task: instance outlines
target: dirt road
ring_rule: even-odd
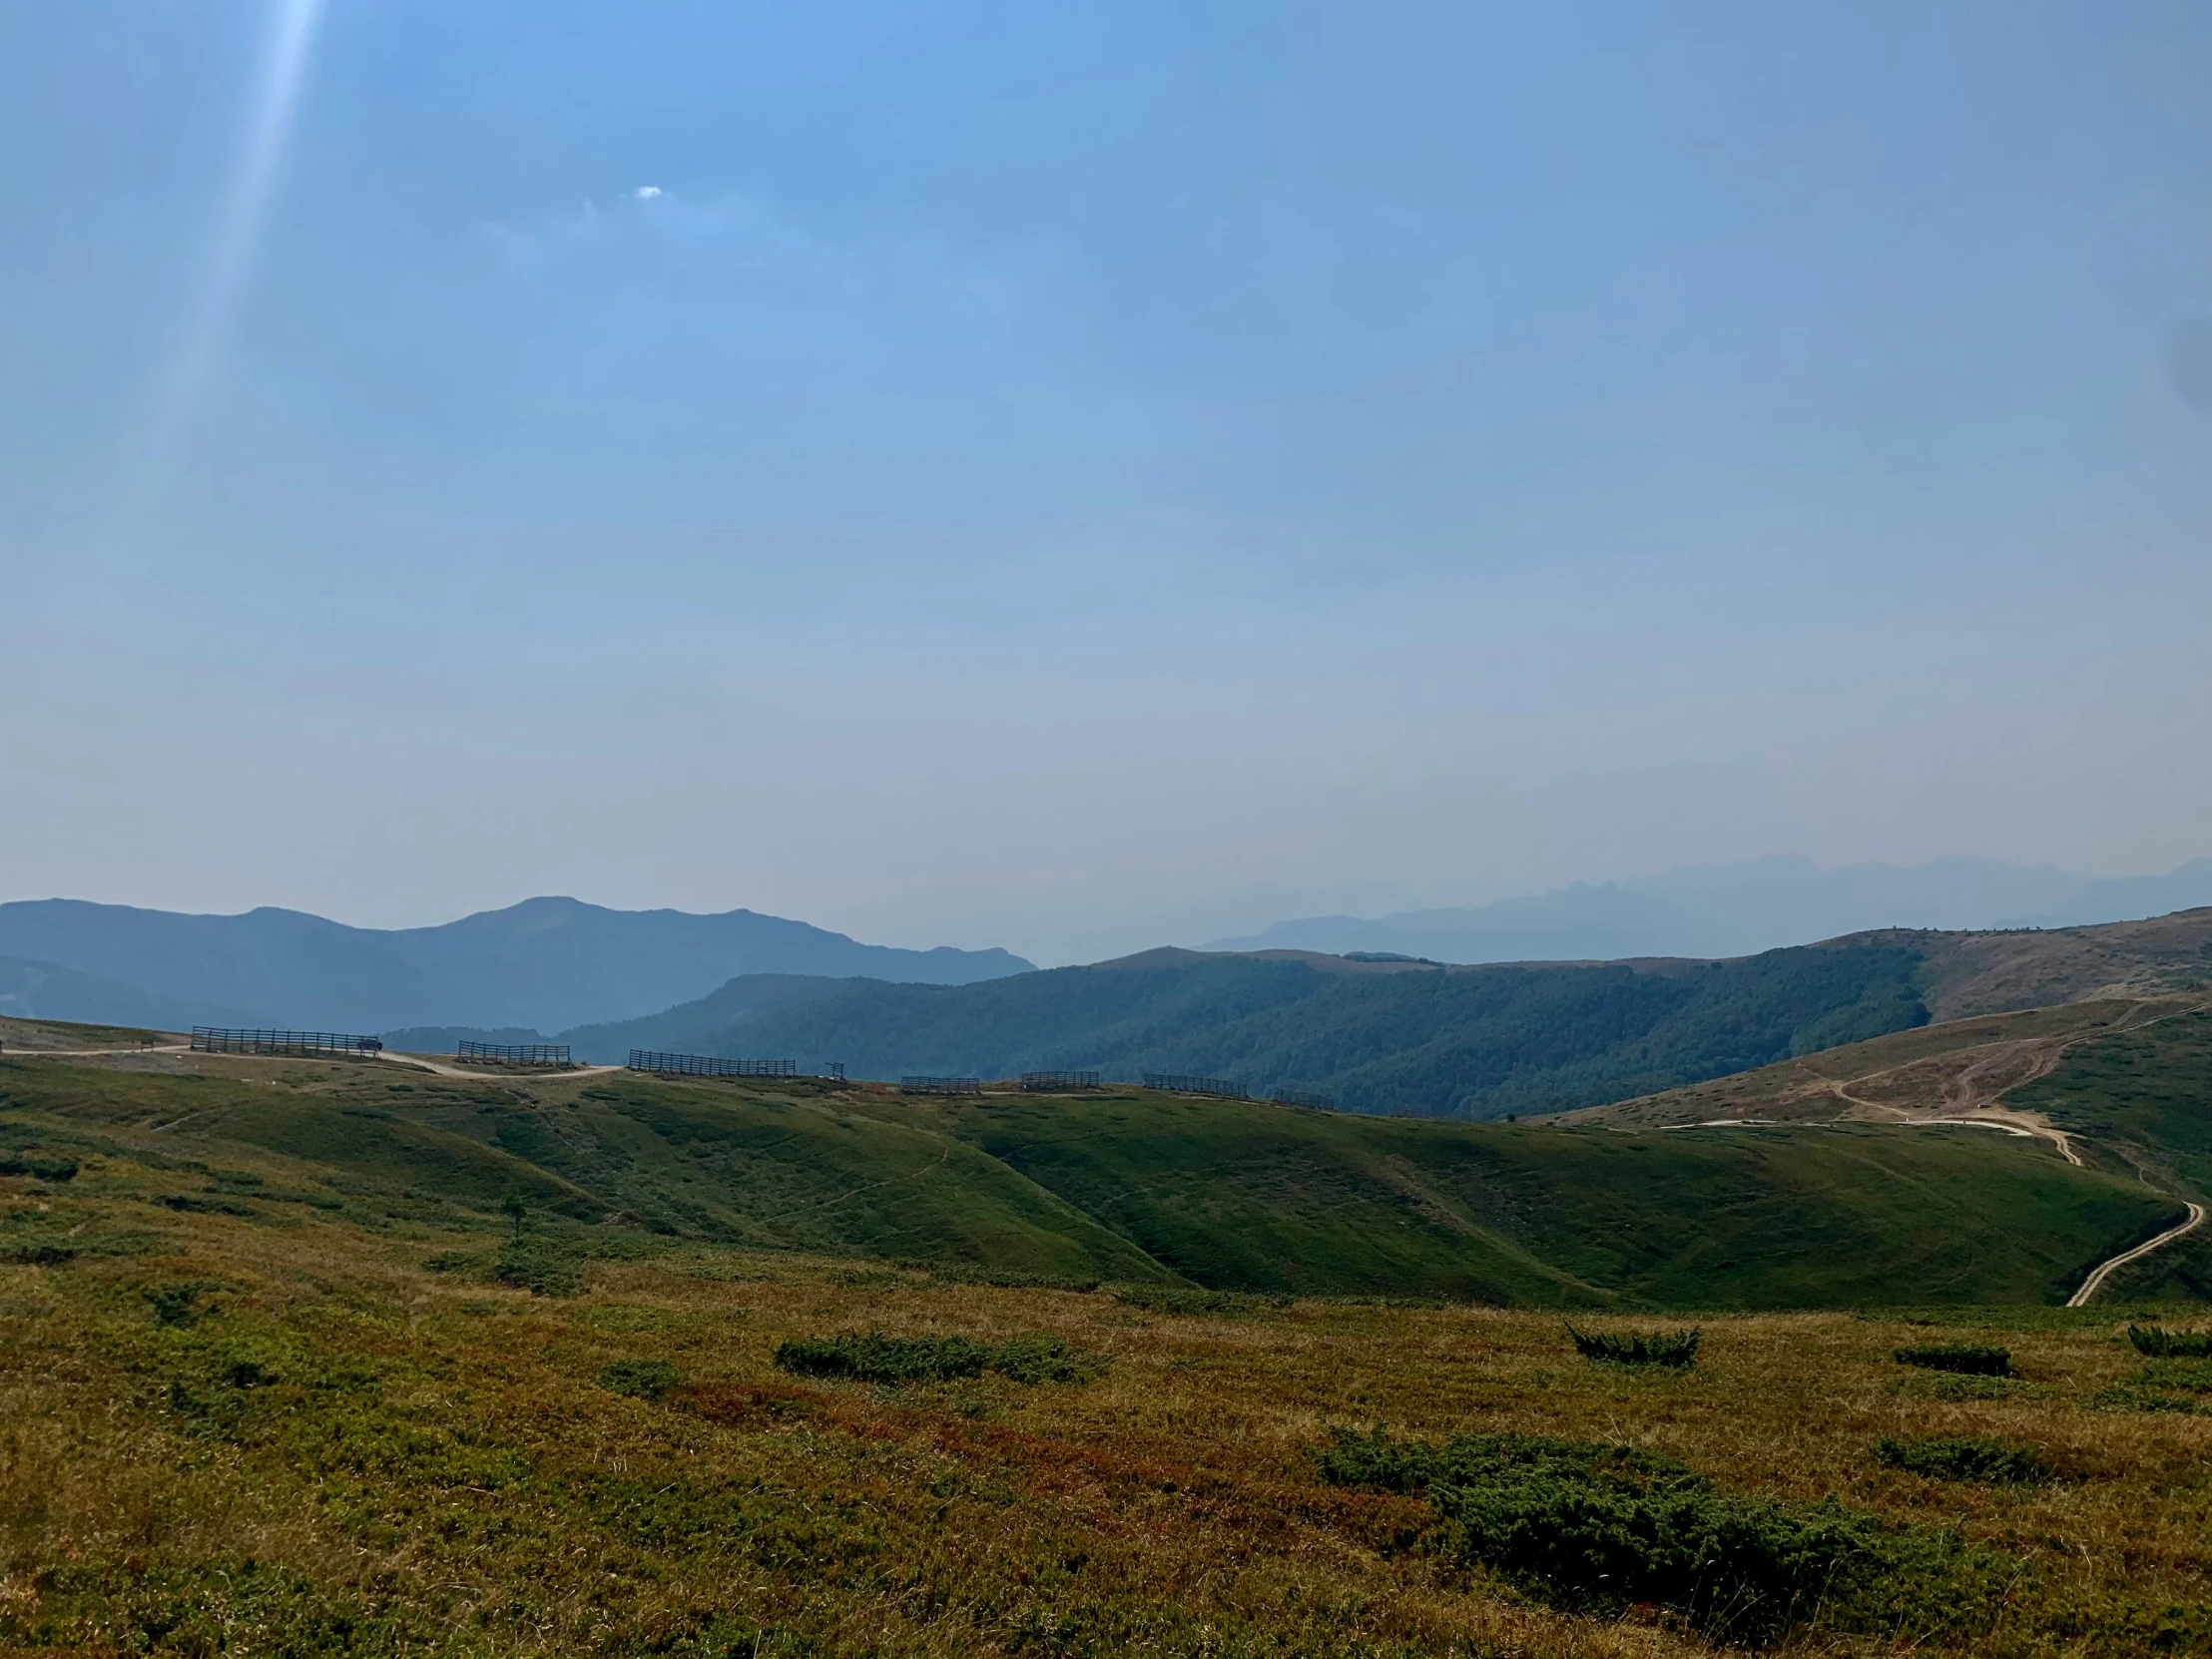
[[[56,1058],[183,1053],[191,1051],[188,1044],[141,1045],[80,1049],[46,1049],[23,1047],[1,1049],[9,1058]]]
[[[465,1069],[448,1059],[384,1050],[372,1059],[422,1070],[441,1076],[478,1081],[553,1080],[598,1075],[627,1069],[616,1065],[577,1065],[562,1070],[528,1071],[505,1069]],[[130,1046],[76,1049],[12,1048],[0,1051],[10,1058],[68,1058],[195,1053],[187,1043],[147,1046]],[[221,1057],[237,1059],[274,1059],[291,1061],[318,1058],[311,1054],[225,1053]]]
[[[2186,1220],[2181,1224],[2126,1252],[2114,1257],[2098,1266],[2065,1305],[2070,1308],[2084,1307],[2090,1303],[2112,1273],[2155,1252],[2196,1229],[2206,1220],[2207,1212],[2203,1206],[2188,1201]]]
[[[450,1060],[386,1050],[383,1057],[386,1061],[427,1070],[439,1076],[488,1081],[542,1080],[549,1081],[598,1075],[625,1070],[623,1066],[582,1064],[558,1070],[465,1069]]]

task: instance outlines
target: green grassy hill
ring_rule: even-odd
[[[1626,1299],[1656,1305],[1752,1308],[2063,1299],[2091,1266],[2177,1211],[2131,1182],[2076,1172],[2036,1145],[1968,1130],[1911,1131],[1856,1125],[1804,1130],[1615,1131],[1371,1119],[1239,1102],[1181,1099],[1134,1091],[1096,1099],[1008,1099],[946,1114],[950,1129],[1121,1233],[1185,1277],[1227,1290],[1354,1292],[1378,1290],[1501,1301]]]
[[[2200,1199],[2212,1194],[2212,1011],[2199,1005],[2127,1028],[2094,1035],[2067,1048],[2056,1067],[2045,1076],[2016,1085],[2005,1094],[2005,1104],[2045,1114],[2054,1124],[2087,1138],[2108,1167],[2131,1169],[2152,1158],[2177,1187]]]
[[[2212,1012],[2200,994],[2109,998],[1927,1026],[1733,1076],[1569,1115],[1558,1122],[1616,1127],[1663,1127],[1748,1119],[1806,1126],[1872,1122],[1919,1124],[1970,1115],[2053,1139],[2059,1131],[2088,1166],[2212,1206]],[[2178,1296],[2212,1300],[2212,1226],[2122,1271],[2106,1294],[2112,1298]]]
[[[546,1225],[658,1236],[962,1264],[1016,1277],[1140,1281],[1173,1277],[1109,1231],[974,1148],[915,1126],[855,1112],[804,1082],[777,1094],[629,1079],[475,1083],[407,1075],[388,1065],[214,1061],[184,1074],[0,1062],[0,1147],[104,1148],[135,1128],[141,1147],[194,1148],[210,1163],[236,1145],[295,1158],[348,1203],[397,1199],[400,1213],[490,1214],[515,1195]]]
[[[2198,1005],[2069,1046],[2051,1073],[2014,1087],[2004,1096],[2006,1105],[2041,1113],[2057,1126],[2079,1136],[2085,1155],[2105,1168],[2142,1177],[2199,1202],[2212,1205],[2212,1011]],[[2201,1229],[2119,1274],[2113,1295],[2212,1299],[2212,1229]]]
[[[0,1155],[30,1166],[101,1155],[186,1171],[198,1182],[172,1209],[202,1207],[280,1228],[309,1209],[340,1212],[370,1226],[498,1227],[503,1203],[520,1201],[538,1266],[505,1264],[523,1275],[597,1257],[640,1255],[682,1240],[915,1261],[1005,1279],[1182,1283],[1220,1290],[1391,1296],[1567,1307],[1609,1304],[1755,1308],[2060,1300],[2088,1267],[2170,1219],[2174,1204],[2117,1174],[2070,1169],[2039,1146],[1980,1133],[1853,1127],[1792,1131],[1641,1131],[1379,1119],[1124,1089],[1087,1097],[990,1096],[968,1105],[812,1083],[672,1083],[630,1076],[475,1081],[437,1077],[396,1064],[180,1057],[95,1063],[0,1059]],[[72,1249],[45,1215],[17,1213],[0,1247]],[[274,1156],[287,1162],[276,1183],[226,1176]]]

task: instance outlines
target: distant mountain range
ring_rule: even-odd
[[[0,956],[0,1017],[62,1020],[176,1031],[199,1023],[242,1024],[247,1018],[240,1009],[168,998],[126,983],[47,962]]]
[[[1609,960],[1650,956],[1731,957],[1883,927],[1954,929],[2081,925],[2143,918],[2212,903],[2212,858],[2197,858],[2162,876],[2098,879],[2046,867],[2025,867],[1972,858],[1947,858],[1910,868],[1871,863],[1825,870],[1802,857],[1776,856],[1740,864],[1692,867],[1647,880],[1572,886],[1472,908],[1403,911],[1376,918],[1318,916],[1280,922],[1254,935],[1212,941],[1210,950],[1296,949],[1329,952],[1385,952],[1454,963]]]
[[[780,973],[953,984],[1023,972],[1033,965],[1003,950],[905,949],[858,943],[845,935],[744,909],[706,916],[672,910],[618,911],[559,897],[542,897],[434,927],[394,930],[360,929],[292,910],[262,908],[240,915],[194,915],[59,899],[0,904],[0,1013],[175,1028],[193,1023],[252,1023],[370,1032],[400,1027],[564,1027],[634,1017],[698,997],[738,974]]]
[[[904,949],[867,944],[801,922],[740,909],[720,914],[619,910],[544,896],[435,927],[376,931],[275,907],[230,916],[194,915],[59,899],[0,904],[0,1013],[175,1029],[195,1023],[266,1024],[383,1033],[414,1051],[450,1050],[457,1036],[489,1032],[519,1041],[566,1031],[582,1052],[693,1045],[705,1018],[798,1017],[797,1008],[845,992],[888,1006],[880,992],[851,990],[851,980],[925,989],[1034,975],[1033,964],[1004,950]],[[1870,863],[1825,871],[1802,857],[1773,857],[1742,864],[1683,869],[1645,881],[1574,886],[1475,908],[1407,911],[1373,919],[1331,915],[1288,921],[1208,949],[1394,956],[1454,964],[1635,961],[1647,958],[1732,959],[1883,927],[1959,930],[2099,924],[2212,904],[2212,859],[2197,859],[2163,876],[2108,880],[1958,857],[1907,869]],[[944,1063],[1003,1070],[1039,1050],[1025,1038],[972,1045],[927,1030],[928,997],[908,997],[907,1036],[868,1026],[884,1047],[837,1040],[817,1053],[796,1024],[782,1052],[896,1070]],[[1163,1045],[1126,1033],[1088,1046],[1100,1064],[1115,1056],[1177,1070]],[[1179,1018],[1213,1018],[1199,1006]]]

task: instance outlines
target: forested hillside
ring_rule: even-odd
[[[1328,958],[1276,958],[1161,950],[1117,963],[1033,973],[959,987],[760,977],[735,979],[712,997],[649,1019],[569,1033],[581,1054],[620,1061],[631,1045],[731,1055],[840,1060],[855,1077],[931,1073],[1007,1076],[1029,1069],[1086,1068],[1129,1079],[1147,1070],[1229,1077],[1260,1093],[1282,1087],[1325,1092],[1350,1111],[1484,1118],[1594,1104],[1720,1075],[1926,1022],[1918,981],[1922,951],[1888,940],[1785,949],[1735,961],[1436,967]]]

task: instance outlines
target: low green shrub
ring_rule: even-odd
[[[1895,1362],[1906,1366],[1960,1375],[1999,1377],[2014,1377],[2008,1349],[1965,1345],[1901,1348],[1895,1352]]]
[[[501,1246],[493,1262],[493,1276],[499,1284],[528,1291],[535,1297],[565,1297],[577,1295],[584,1287],[584,1264],[577,1253],[552,1240],[526,1236],[511,1239]]]
[[[605,1368],[600,1375],[601,1383],[613,1392],[633,1397],[659,1399],[681,1385],[683,1379],[677,1368],[665,1361],[648,1359],[631,1359],[616,1362]]]
[[[2209,1413],[2201,1402],[2187,1395],[2163,1393],[2144,1387],[2137,1382],[2107,1387],[2098,1391],[2089,1401],[2092,1407],[2103,1409],[2123,1409],[2187,1415]]]
[[[1683,1369],[1693,1366],[1702,1335],[1698,1328],[1683,1332],[1617,1335],[1580,1333],[1569,1324],[1566,1328],[1578,1353],[1585,1359],[1616,1364]]]
[[[780,1345],[773,1360],[780,1369],[804,1376],[849,1379],[880,1383],[901,1384],[977,1377],[990,1372],[1020,1382],[1088,1381],[1101,1369],[1096,1357],[1073,1354],[1059,1338],[1036,1337],[995,1345],[958,1338],[897,1338],[872,1333],[822,1339],[793,1339]]]
[[[1293,1307],[1294,1299],[1287,1295],[1264,1296],[1255,1294],[1209,1290],[1190,1286],[1146,1284],[1138,1285],[1115,1285],[1112,1293],[1118,1302],[1152,1313],[1175,1317],[1231,1317]]]
[[[96,1223],[73,1216],[20,1213],[0,1221],[0,1263],[57,1266],[88,1257],[113,1257],[150,1254],[167,1243],[160,1235],[146,1232],[106,1231]]]
[[[66,1183],[74,1179],[80,1171],[80,1164],[74,1158],[31,1152],[0,1154],[0,1176],[28,1177],[58,1183]]]
[[[2140,1367],[2133,1381],[2135,1384],[2155,1387],[2176,1388],[2195,1393],[2212,1393],[2212,1362],[2184,1359],[2151,1361]]]
[[[1334,1483],[1425,1494],[1456,1550],[1563,1609],[1613,1616],[1640,1602],[1666,1607],[1711,1637],[1760,1644],[1808,1622],[1905,1638],[1965,1620],[1992,1620],[2002,1598],[1996,1558],[1926,1530],[1894,1529],[1830,1500],[1814,1506],[1729,1493],[1674,1459],[1618,1445],[1515,1434],[1466,1436],[1442,1444],[1397,1442],[1381,1433],[1342,1436],[1320,1454],[1321,1473]]]
[[[222,1288],[214,1281],[192,1281],[148,1289],[143,1294],[153,1311],[157,1325],[166,1328],[189,1328],[200,1316],[194,1307],[198,1299],[207,1293]]]
[[[437,1253],[420,1263],[426,1271],[526,1290],[540,1297],[571,1297],[585,1288],[588,1263],[604,1260],[634,1260],[660,1254],[668,1248],[657,1239],[626,1229],[589,1228],[570,1231],[531,1231],[504,1239],[495,1251],[458,1249]]]
[[[1954,1436],[1936,1436],[1902,1440],[1885,1436],[1877,1445],[1875,1455],[1880,1461],[1930,1479],[1960,1480],[1988,1483],[2035,1483],[2049,1480],[2055,1473],[2050,1458],[2039,1449],[1986,1438]]]
[[[2212,1359],[2212,1332],[2171,1332],[2155,1327],[2147,1328],[2130,1325],[2127,1332],[2128,1339],[2138,1353],[2155,1359]]]
[[[0,1241],[0,1261],[13,1265],[58,1266],[75,1260],[80,1252],[75,1246],[49,1241]]]
[[[183,1194],[171,1194],[159,1198],[156,1202],[169,1209],[180,1213],[217,1214],[250,1219],[261,1219],[264,1213],[250,1206],[233,1202],[222,1198]]]

